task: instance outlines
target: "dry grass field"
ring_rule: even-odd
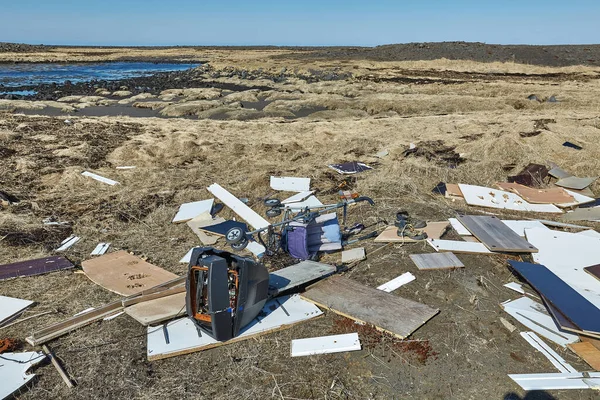
[[[350,182],[359,193],[374,198],[376,207],[361,206],[350,209],[349,223],[377,224],[381,219],[392,221],[398,209],[406,209],[417,218],[432,221],[447,219],[458,211],[479,212],[474,208],[430,193],[438,181],[491,185],[531,163],[555,162],[578,176],[600,175],[600,67],[578,66],[552,67],[450,60],[410,61],[304,58],[303,52],[286,49],[183,49],[136,50],[141,58],[175,58],[207,62],[211,70],[199,68],[195,80],[246,86],[246,91],[199,87],[164,91],[130,101],[107,92],[92,98],[72,98],[57,102],[0,100],[0,189],[20,198],[20,203],[0,210],[0,264],[49,255],[60,241],[73,233],[83,239],[65,254],[79,266],[98,242],[112,242],[112,250],[124,249],[174,273],[183,274],[187,267],[177,261],[192,247],[201,243],[187,226],[170,223],[180,203],[208,198],[207,186],[217,181],[237,196],[249,198],[255,211],[264,212],[260,199],[270,194],[270,175],[310,177],[321,201],[336,202],[335,189],[344,178],[326,167],[328,163],[358,160],[374,166],[373,170],[354,176]],[[333,313],[280,332],[202,352],[161,361],[146,361],[146,329],[126,315],[86,327],[49,343],[78,385],[69,391],[50,364],[37,368],[38,381],[21,398],[240,399],[405,399],[516,399],[523,394],[507,373],[555,372],[552,365],[515,332],[509,332],[500,322],[500,317],[511,319],[498,304],[517,295],[501,285],[512,279],[505,256],[460,255],[466,268],[454,271],[418,271],[407,254],[433,251],[426,244],[394,245],[369,256],[379,245],[366,240],[367,258],[345,275],[373,288],[409,270],[418,279],[393,293],[441,309],[405,343],[366,333],[362,352],[290,358],[290,340],[348,331],[348,324]],[[37,301],[37,305],[24,315],[53,312],[0,331],[0,337],[23,338],[38,328],[66,318],[86,308],[96,307],[119,298],[88,280],[83,274],[70,271],[0,282],[0,294]],[[105,49],[66,48],[39,53],[0,53],[0,61],[109,61],[119,57]],[[155,117],[107,116],[80,116],[88,107],[153,108]],[[284,76],[283,80],[244,79],[232,71],[260,69]],[[453,169],[434,152],[441,147],[451,147],[466,160]],[[592,391],[552,392],[559,399],[597,399]],[[113,188],[80,175],[86,169],[121,182]],[[576,368],[586,371],[589,367],[568,351],[555,349]],[[307,79],[315,70],[350,77],[335,80]],[[70,222],[68,228],[50,228],[41,222],[48,217]],[[423,156],[402,156],[411,142],[423,149]],[[553,216],[505,212],[500,215],[514,219]],[[543,99],[555,96],[557,103],[526,100],[532,93]],[[580,152],[561,145],[567,139],[584,147]],[[323,262],[339,263],[339,253],[323,256]],[[390,155],[380,159],[373,155],[386,148]],[[123,165],[137,166],[132,170],[116,170]],[[541,130],[530,138],[520,134]]]

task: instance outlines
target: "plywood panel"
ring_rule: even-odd
[[[411,254],[410,257],[412,260],[420,270],[452,269],[464,267],[464,265],[453,253],[449,252],[444,253],[422,254]]]
[[[567,193],[563,188],[557,187],[545,189],[532,188],[516,183],[507,183],[501,182],[496,184],[500,189],[512,192],[520,196],[528,202],[530,203],[549,204],[571,203],[575,201],[575,198]]]
[[[110,291],[126,296],[135,294],[179,277],[175,274],[167,271],[144,261],[138,257],[131,255],[125,251],[119,251],[89,260],[83,261],[82,266],[84,271],[90,280]]]
[[[186,222],[204,213],[212,211],[211,210],[215,199],[209,199],[200,201],[182,204],[179,209],[172,222],[175,223],[181,223]]]
[[[491,251],[504,252],[518,252],[531,253],[538,252],[536,248],[517,234],[495,216],[476,216],[464,215],[456,217],[460,222],[464,226],[481,242]]]
[[[177,294],[136,304],[125,309],[125,312],[137,321],[146,326],[154,324],[186,314],[185,301],[186,292]]]
[[[320,306],[331,310],[339,314],[354,320],[374,325],[378,329],[404,339],[439,312],[439,310],[417,302],[399,297],[374,288],[370,288],[342,276],[334,276],[312,286],[304,293],[302,297]]]
[[[592,343],[586,342],[581,342],[579,343],[573,343],[568,345],[569,349],[573,351],[589,365],[596,371],[600,371],[600,351]]]

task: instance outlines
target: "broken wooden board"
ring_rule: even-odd
[[[310,301],[321,307],[328,309],[348,318],[375,326],[378,330],[383,331],[400,338],[406,338],[440,311],[417,302],[399,297],[374,288],[370,288],[344,277],[334,276],[310,286],[302,296],[306,300]]]
[[[549,229],[542,223],[538,221],[534,220],[502,220],[502,223],[506,225],[518,235],[524,238],[525,236],[525,229],[539,228],[544,229]]]
[[[596,371],[600,371],[600,350],[591,343],[587,342],[581,342],[577,343],[568,344],[568,348],[574,352]]]
[[[472,185],[458,184],[467,204],[475,206],[521,211],[555,213],[563,213],[559,208],[551,204],[533,204],[529,203],[517,195],[506,191],[497,190],[485,187]]]
[[[599,280],[600,280],[600,264],[598,264],[593,266],[587,267],[585,267],[584,270],[586,272],[595,278]]]
[[[210,192],[236,213],[239,216],[255,229],[262,229],[268,227],[270,223],[228,191],[216,183],[207,188]]]
[[[445,252],[443,253],[413,254],[409,255],[412,261],[413,261],[419,270],[426,270],[449,269],[461,268],[465,266],[452,252]]]
[[[492,252],[483,244],[479,242],[468,242],[448,240],[431,239],[427,239],[427,243],[437,251],[440,252],[448,252],[470,254],[492,254]]]
[[[35,303],[32,301],[26,300],[4,296],[0,296],[0,326],[10,321],[19,315],[27,308],[33,305]]]
[[[363,248],[353,248],[355,249],[351,249],[342,251],[341,256],[341,262],[343,263],[347,263],[364,260],[366,258],[365,249]]]
[[[534,253],[538,251],[536,248],[512,230],[500,220],[494,216],[482,216],[460,215],[456,218],[466,228],[481,242],[489,249],[496,252],[509,252]]]
[[[496,184],[500,189],[514,193],[520,196],[528,202],[536,204],[553,204],[570,203],[575,202],[575,198],[566,192],[564,188],[557,187],[545,189],[541,189],[529,187],[516,183],[497,182]]]
[[[27,371],[33,366],[38,364],[47,358],[42,352],[34,352],[12,353],[8,352],[2,354],[0,365],[0,375],[2,378],[2,384],[0,384],[0,399],[5,399],[10,397],[21,388],[27,385],[36,375],[32,374],[27,374]]]
[[[544,355],[560,372],[567,373],[575,373],[578,371],[569,364],[557,353],[552,349],[540,338],[533,332],[520,332],[521,336],[533,347]]]
[[[322,311],[314,305],[302,299],[297,295],[272,299],[267,302],[258,317],[241,329],[240,333],[237,337],[225,342],[220,342],[203,332],[199,333],[194,323],[188,318],[184,318],[156,327],[148,327],[147,357],[149,361],[157,360],[200,351],[256,337],[288,328],[298,323],[323,315]],[[167,343],[165,336],[169,338]]]
[[[182,204],[179,209],[172,221],[172,223],[181,223],[189,221],[198,216],[206,212],[210,213],[214,203],[214,199],[209,199],[200,201]]]
[[[310,191],[310,184],[311,178],[283,177],[278,177],[270,176],[270,185],[272,189],[280,191],[303,192]]]
[[[462,193],[458,184],[454,184],[446,183],[446,192],[445,197],[448,198],[457,198],[464,199],[464,197]]]
[[[588,187],[580,190],[572,189],[567,190],[570,192],[576,193],[581,195],[594,198],[595,196],[594,192]]]
[[[131,255],[125,251],[119,251],[81,262],[83,269],[87,277],[95,283],[113,292],[126,296],[136,294],[142,291],[179,277],[177,275],[158,267],[144,261],[138,257]]]
[[[594,202],[595,199],[592,197],[586,196],[582,194],[569,190],[565,189],[566,192],[574,198],[575,199],[571,202],[556,204],[559,207],[564,208],[568,208],[578,206],[580,206]]]
[[[575,229],[589,229],[589,227],[587,226],[577,225],[547,220],[541,220],[537,219],[539,220],[534,220],[541,223],[546,226]]]
[[[89,177],[100,182],[113,186],[119,184],[119,182],[113,180],[87,171],[85,171],[81,174],[84,176]]]
[[[522,297],[518,299],[502,303],[501,307],[510,315],[526,327],[534,331],[540,335],[558,344],[563,347],[570,343],[574,343],[579,340],[578,336],[562,329],[554,320],[543,305],[527,297]]]
[[[583,331],[598,334],[600,333],[600,309],[590,302],[543,265],[520,262],[509,260],[511,267],[520,275],[539,293],[550,303],[554,306],[571,321]]]
[[[592,208],[578,208],[571,212],[568,212],[561,216],[561,219],[565,221],[600,221],[600,207],[594,207]]]
[[[531,374],[509,374],[508,376],[520,386],[523,390],[528,391],[564,390],[569,389],[587,389],[598,388],[600,385],[600,373],[592,372],[588,373],[553,373]]]
[[[55,271],[73,268],[74,266],[68,259],[58,256],[52,256],[52,257],[23,261],[10,264],[0,265],[0,280],[2,280],[19,277],[39,275]]]
[[[374,242],[389,243],[413,243],[420,242],[423,240],[415,240],[405,236],[401,237],[397,235],[398,228],[394,226],[388,226],[378,237],[374,238]],[[415,230],[418,232],[422,232],[427,233],[427,238],[439,239],[447,230],[449,223],[448,221],[444,221],[440,222],[429,222],[425,228]]]
[[[326,354],[361,350],[361,345],[358,333],[350,333],[348,334],[344,334],[318,337],[292,340],[291,345],[291,356],[293,357]]]
[[[273,272],[269,274],[269,297],[274,297],[289,290],[299,287],[336,272],[337,268],[332,265],[306,260],[299,263]]]
[[[555,182],[555,185],[563,187],[570,189],[581,190],[591,185],[594,181],[598,179],[598,177],[591,177],[581,178],[573,176],[562,178]]]
[[[397,289],[402,286],[415,280],[416,278],[412,273],[407,272],[389,281],[384,284],[377,287],[377,289],[389,293]]]
[[[176,294],[148,301],[138,303],[124,309],[126,313],[144,326],[155,324],[174,318],[181,316],[186,314],[186,308],[185,301],[186,292]]]

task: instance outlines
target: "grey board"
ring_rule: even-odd
[[[269,296],[274,297],[284,292],[314,281],[336,272],[337,268],[331,265],[307,260],[294,265],[270,273],[269,278]]]
[[[538,252],[538,249],[521,237],[500,220],[493,216],[477,216],[463,215],[457,217],[460,223],[468,230],[491,251],[500,252],[512,252],[533,253]]]
[[[581,190],[591,185],[599,177],[591,177],[581,178],[573,176],[564,178],[560,179],[555,183],[558,187],[559,186],[571,189]]]
[[[448,269],[464,267],[464,265],[453,253],[449,252],[442,253],[416,254],[411,254],[410,257],[412,260],[420,270],[425,270]]]

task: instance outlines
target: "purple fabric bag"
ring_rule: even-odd
[[[287,231],[287,248],[290,255],[295,258],[303,260],[309,259],[310,255],[308,250],[307,239],[307,232],[305,226],[290,226],[291,230]]]

